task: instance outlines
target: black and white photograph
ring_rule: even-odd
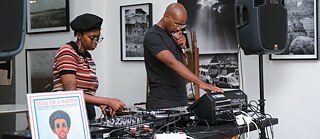
[[[58,48],[49,48],[45,49],[26,49],[26,53],[27,83],[27,93],[46,92],[50,92],[53,88],[53,66],[54,58],[58,50]]]
[[[12,64],[11,60],[7,60],[9,61],[0,61],[0,85],[11,85],[12,83]]]
[[[41,33],[52,32],[69,31],[69,0],[28,0],[27,15],[27,33]]]
[[[239,88],[240,83],[239,70],[238,57],[238,53],[222,53],[220,54],[201,54],[199,57],[199,75],[200,79],[207,83],[217,86],[221,88]]]
[[[188,28],[192,31],[196,31],[197,35],[197,41],[199,49],[199,54],[227,53],[233,53],[238,52],[237,41],[236,37],[235,16],[235,12],[234,8],[235,0],[178,0],[178,2],[185,6],[188,13],[188,17],[187,22]]]
[[[318,59],[317,25],[317,0],[285,0],[285,6],[287,10],[288,14],[288,28],[287,49],[283,53],[279,54],[271,54],[270,57],[271,60],[297,60],[301,59],[301,60],[305,59],[316,60]]]
[[[132,61],[140,60],[144,60],[143,43],[143,41],[145,34],[152,24],[152,4],[150,3],[146,3],[144,4],[128,5],[124,6],[120,6],[121,30],[121,61],[125,61],[134,60]]]

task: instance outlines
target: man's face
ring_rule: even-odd
[[[173,26],[170,28],[173,28],[173,32],[177,32],[185,28],[186,28],[187,25],[185,23],[187,21],[182,21],[185,22],[183,24],[176,21],[169,16],[167,17],[169,17],[169,21],[171,22]],[[186,19],[181,19],[184,20]]]
[[[67,139],[67,135],[69,130],[67,123],[68,122],[64,119],[56,119],[54,122],[55,127],[54,130],[55,134],[57,134],[59,138],[60,139]]]

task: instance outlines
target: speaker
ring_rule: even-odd
[[[287,34],[288,26],[287,15],[287,11],[284,6],[284,0],[235,0],[235,15],[236,29],[237,39],[240,46],[243,50],[246,55],[255,54],[277,54],[282,52],[286,49],[287,45]]]
[[[27,0],[1,0],[0,3],[0,59],[6,59],[11,58],[19,53],[23,48],[25,40],[26,30],[26,10]]]

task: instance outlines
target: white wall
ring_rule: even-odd
[[[274,126],[275,138],[280,139],[290,138],[291,139],[300,139],[316,137],[319,123],[317,117],[320,112],[318,108],[320,105],[317,79],[320,75],[317,71],[320,70],[319,60],[311,61],[304,60],[300,61],[295,60],[289,61],[270,61],[268,57],[264,55],[264,80],[266,104],[266,112],[279,119],[279,124]],[[145,101],[146,74],[143,62],[124,62],[120,61],[120,6],[150,2],[153,3],[153,22],[156,23],[162,16],[163,12],[168,4],[176,1],[172,0],[70,0],[70,20],[74,19],[75,16],[86,12],[94,13],[104,18],[102,33],[105,39],[96,50],[92,52],[94,60],[96,61],[98,75],[100,82],[100,86],[97,95],[119,98],[127,102],[127,106],[137,102]],[[242,54],[241,59],[243,76],[244,92],[248,95],[249,99],[258,101],[259,97],[259,89],[258,56],[245,56]],[[68,32],[37,34],[27,35],[25,49],[56,47],[61,45],[70,40],[74,40],[72,31]],[[17,94],[17,103],[26,103],[26,74],[25,55],[23,50],[16,58],[17,80],[16,78]],[[26,117],[22,114],[18,114],[17,121],[17,130],[23,130],[26,126]],[[258,138],[254,135],[249,138]]]
[[[317,135],[318,127],[320,121],[317,120],[320,113],[318,107],[320,103],[317,99],[320,97],[317,79],[320,75],[316,72],[320,70],[320,65],[318,60],[310,61],[305,60],[301,61],[294,60],[292,61],[271,61],[268,56],[264,56],[264,90],[266,102],[266,112],[279,119],[279,124],[274,127],[275,137],[279,139],[289,138],[292,139],[298,139],[311,138]],[[245,85],[244,91],[248,96],[250,100],[259,100],[259,89],[258,56],[242,56],[243,67],[244,87]]]

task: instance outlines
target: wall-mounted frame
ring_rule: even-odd
[[[196,31],[197,37],[197,45],[199,48],[199,54],[205,54],[226,53],[233,53],[238,52],[238,45],[236,36],[235,17],[235,10],[234,6],[235,4],[235,0],[222,0],[218,1],[218,0],[208,2],[197,0],[178,0],[178,3],[181,3],[186,9],[188,13],[188,17],[187,22],[188,28],[192,31]]]
[[[69,31],[69,0],[28,0],[27,9],[27,33],[41,33],[54,32]]]
[[[27,86],[27,92],[29,93],[44,92],[50,92],[53,88],[53,66],[54,58],[59,48],[49,48],[45,49],[26,49],[26,56]]]
[[[288,12],[288,36],[287,49],[281,54],[271,54],[269,57],[270,60],[318,60],[318,44],[317,39],[318,29],[317,25],[318,13],[317,4],[318,4],[317,0],[310,0],[306,1],[296,0],[291,0],[289,1],[285,1],[285,6]]]
[[[135,61],[144,60],[144,55],[143,40],[146,33],[149,28],[151,27],[152,23],[152,4],[150,3],[143,3],[145,4],[140,4],[130,5],[120,6],[120,13],[121,37],[120,35],[121,41],[121,61]]]
[[[200,54],[199,57],[199,78],[205,82],[219,87],[222,88],[234,89],[238,89],[240,86],[239,63],[238,65],[238,53],[219,53],[217,54]]]

